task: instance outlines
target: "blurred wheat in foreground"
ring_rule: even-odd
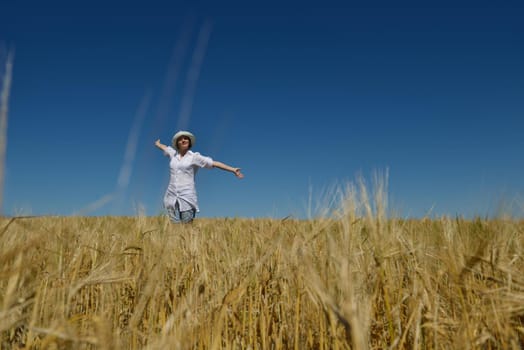
[[[60,217],[0,219],[0,329],[2,349],[368,349],[521,349],[524,345],[524,223],[514,220],[468,220],[452,218],[409,220],[387,218],[378,197],[369,201],[365,193],[357,197],[351,190],[337,214],[328,219],[297,220],[241,219],[200,219],[191,226],[171,225],[164,217]]]

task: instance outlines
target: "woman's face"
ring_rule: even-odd
[[[187,151],[191,146],[191,142],[188,136],[182,136],[177,139],[177,147],[179,151]]]

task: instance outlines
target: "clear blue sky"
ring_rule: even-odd
[[[358,173],[371,182],[373,172],[389,169],[390,208],[403,216],[446,215],[494,215],[502,201],[514,204],[514,213],[524,213],[524,1],[357,1],[201,2],[72,2],[7,0],[0,3],[0,57],[3,68],[8,48],[16,50],[9,108],[6,174],[3,206],[5,214],[70,215],[117,191],[116,198],[87,213],[94,215],[134,215],[140,206],[151,216],[162,212],[162,199],[168,180],[168,160],[152,145],[157,138],[168,144],[179,127],[193,131],[197,138],[194,150],[231,165],[241,167],[246,177],[242,180],[219,170],[202,170],[196,175],[201,217],[304,217],[311,189],[314,202],[333,185],[354,181]]]

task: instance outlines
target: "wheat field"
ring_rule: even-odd
[[[0,325],[2,349],[404,349],[521,349],[524,345],[524,223],[513,218],[483,219],[441,218],[409,220],[390,218],[379,202],[349,197],[334,215],[309,220],[285,219],[198,219],[191,225],[173,225],[164,217],[60,217],[4,218],[0,220]]]

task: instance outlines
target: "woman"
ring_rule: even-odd
[[[170,179],[168,187],[164,197],[164,206],[170,218],[174,222],[191,223],[199,210],[195,185],[195,176],[199,168],[217,168],[231,172],[238,178],[243,178],[244,175],[240,172],[241,168],[235,168],[190,150],[195,143],[195,136],[191,133],[187,131],[179,131],[173,136],[172,143],[173,147],[162,144],[160,140],[156,140],[155,146],[164,151],[164,154],[170,158]]]

